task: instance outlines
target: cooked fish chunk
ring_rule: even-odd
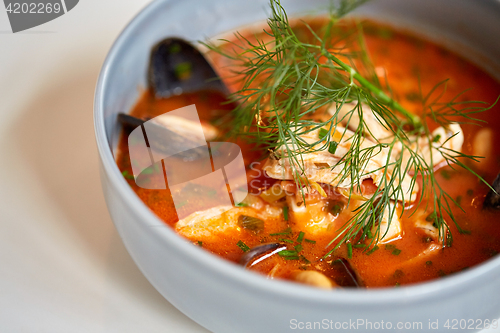
[[[404,201],[415,201],[419,188],[417,184],[412,182],[412,178],[406,173],[398,177],[393,177],[394,167],[390,167],[386,171],[387,165],[393,164],[403,153],[401,170],[405,170],[412,156],[408,149],[404,149],[400,141],[391,149],[387,147],[382,147],[375,141],[384,142],[391,141],[392,131],[381,123],[377,117],[368,106],[363,105],[363,120],[369,129],[360,140],[360,142],[356,142],[354,130],[359,126],[360,118],[357,110],[352,111],[357,105],[350,103],[338,108],[332,106],[328,111],[329,117],[338,112],[338,118],[345,127],[339,124],[333,130],[330,136],[330,143],[335,140],[336,150],[332,154],[325,147],[325,142],[319,142],[319,130],[310,131],[301,135],[301,139],[310,144],[318,143],[314,145],[315,152],[305,152],[299,155],[304,167],[302,170],[295,170],[296,176],[304,177],[313,182],[323,183],[342,188],[350,188],[362,180],[371,178],[377,187],[384,188],[390,185],[394,188],[400,186],[404,197]],[[464,138],[460,125],[452,123],[445,128],[440,126],[431,133],[432,142],[426,137],[410,137],[409,144],[411,151],[418,153],[429,167],[435,167],[445,160],[443,153],[453,155],[453,151],[461,151]],[[287,146],[276,149],[275,158],[268,160],[264,168],[269,177],[284,180],[295,180],[294,172],[287,154],[288,149],[300,154],[300,148],[288,142]],[[352,145],[358,143],[365,157],[360,166],[362,170],[353,182],[351,175],[341,176],[346,173],[344,169],[349,166],[342,162]],[[390,180],[395,178],[395,182],[391,185]],[[398,200],[403,201],[400,195],[398,193]],[[411,167],[407,171],[413,171]]]
[[[395,204],[389,203],[383,214],[382,221],[380,222],[380,226],[379,243],[382,244],[388,243],[401,238],[402,236],[402,224]],[[372,229],[372,233],[376,232],[375,226],[373,231]]]
[[[336,231],[340,226],[335,223],[338,216],[331,214],[328,209],[328,204],[327,200],[316,198],[308,199],[307,197],[305,202],[297,199],[297,196],[293,195],[287,195],[287,202],[289,209],[289,219],[297,228],[309,234],[313,234],[323,233],[331,230]]]
[[[363,120],[366,125],[365,130],[365,137],[373,141],[385,142],[393,136],[393,132],[387,127],[382,124],[377,116],[373,112],[369,106],[365,104],[361,104]],[[331,117],[337,113],[337,117],[342,125],[347,127],[353,131],[357,129],[360,123],[359,111],[357,110],[358,104],[356,103],[346,103],[340,107],[332,106],[328,109],[328,113]]]
[[[205,237],[209,237],[215,234],[223,233],[231,229],[235,229],[239,228],[238,222],[238,218],[242,215],[258,218],[264,220],[271,218],[278,218],[282,213],[282,208],[270,206],[262,203],[258,203],[254,199],[252,206],[260,207],[258,209],[247,207],[219,206],[202,211],[195,212],[177,222],[175,226],[175,230],[186,237],[192,239],[196,239]]]
[[[330,153],[327,149],[319,150],[324,143],[316,143],[315,147],[318,151],[302,154],[300,157],[304,164],[303,170],[297,170],[301,177],[307,178],[309,181],[314,182],[327,184],[341,188],[350,188],[365,179],[372,179],[376,186],[384,188],[386,183],[392,177],[392,170],[388,170],[387,174],[384,175],[385,166],[393,162],[393,158],[389,154],[389,148],[374,147],[375,144],[371,141],[366,139],[361,139],[360,146],[368,154],[364,160],[362,167],[363,171],[359,172],[359,179],[352,180],[350,175],[342,179],[343,169],[347,166],[343,163],[339,163],[346,154],[353,143],[353,138],[354,132],[339,125],[334,130],[331,137],[338,144],[335,153]],[[269,177],[284,180],[291,180],[295,179],[291,165],[285,149],[282,147],[275,152],[276,158],[269,158],[263,169]],[[405,173],[402,178],[396,182],[393,186],[397,186],[399,181],[405,195],[405,200],[411,201],[415,201],[418,191],[418,185],[411,186],[411,177]],[[313,143],[319,140],[319,130],[313,130],[301,136],[303,140],[309,143]],[[289,148],[293,149],[290,143]]]
[[[440,230],[434,225],[434,219],[433,215],[436,213],[432,212],[424,211],[425,212],[420,212],[414,216],[414,223],[415,227],[421,230],[435,242],[442,242],[448,232],[446,228],[444,235],[440,234]]]
[[[236,226],[237,217],[233,216],[241,209],[230,206],[217,206],[204,211],[200,211],[193,213],[185,218],[178,221],[175,226],[177,232],[189,238],[199,236],[209,237],[214,232],[223,232],[230,228],[235,228]],[[241,208],[242,210],[246,210],[245,208]]]
[[[432,146],[432,160],[431,157],[431,151],[429,141],[426,137],[409,137],[410,141],[413,142],[411,149],[423,157],[426,163],[430,166],[435,166],[444,161],[443,155],[437,148],[445,149],[446,151],[453,150],[460,152],[462,148],[464,137],[460,125],[456,123],[451,123],[446,128],[442,127],[437,128],[430,134],[433,139]],[[393,133],[386,125],[381,123],[369,106],[362,104],[363,116],[363,120],[365,124],[365,128],[369,128],[369,131],[365,130],[365,137],[373,141],[388,142],[392,141]],[[328,109],[328,114],[333,115],[338,111],[338,118],[341,124],[354,131],[358,128],[360,121],[359,114],[356,103],[347,103],[338,109],[334,105]],[[406,165],[410,156],[409,152],[405,152],[404,160]],[[402,149],[400,143],[396,148],[395,154]]]
[[[433,139],[430,145],[428,138],[424,137],[414,138],[413,143],[411,146],[412,150],[418,153],[425,161],[430,166],[436,166],[446,160],[442,153],[454,155],[453,151],[461,152],[464,140],[464,136],[460,125],[452,122],[447,128],[441,127],[436,128],[430,135]],[[407,162],[410,157],[410,153],[405,150],[403,159]],[[401,146],[397,148],[401,151]],[[429,148],[431,144],[432,148]]]

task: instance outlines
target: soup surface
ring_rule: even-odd
[[[438,278],[459,272],[486,260],[500,252],[500,231],[499,212],[483,208],[483,202],[489,190],[474,174],[453,165],[435,165],[436,182],[461,206],[452,205],[451,209],[458,225],[463,229],[462,234],[448,217],[449,232],[454,236],[452,246],[446,246],[442,236],[432,224],[433,207],[426,199],[434,194],[430,191],[416,194],[423,200],[420,204],[398,205],[392,226],[376,246],[369,241],[356,243],[344,242],[331,254],[324,256],[332,247],[331,241],[362,201],[362,196],[369,196],[377,187],[372,179],[364,179],[360,185],[361,199],[348,198],[336,188],[311,189],[302,197],[293,181],[273,178],[269,174],[269,160],[260,158],[264,152],[240,139],[232,139],[242,148],[250,194],[241,205],[223,213],[208,212],[212,204],[210,198],[194,195],[186,199],[186,209],[201,213],[198,223],[186,216],[180,224],[178,214],[183,208],[175,207],[170,190],[152,190],[139,187],[133,179],[126,132],[119,147],[117,162],[129,184],[145,204],[166,223],[197,246],[236,263],[240,262],[248,249],[271,243],[279,244],[296,255],[287,256],[275,254],[247,263],[247,269],[259,272],[271,278],[289,279],[307,283],[301,272],[312,271],[321,273],[328,280],[312,283],[321,287],[362,285],[366,287],[395,286]],[[435,93],[448,102],[458,95],[457,101],[475,100],[493,104],[500,93],[500,84],[486,73],[460,56],[428,41],[374,22],[364,22],[364,38],[377,76],[390,84],[392,96],[407,110],[419,115],[422,108],[421,94],[432,90],[440,82],[448,78],[445,90],[443,86]],[[164,99],[156,99],[151,91],[146,91],[130,114],[138,118],[149,119],[194,103],[202,122],[217,127],[223,135],[224,129],[217,121],[235,107],[222,94],[206,90],[195,94],[183,94]],[[500,146],[496,144],[500,127],[499,106],[490,109],[474,116],[485,121],[481,126],[464,123],[460,124],[463,137],[462,153],[485,156],[478,162],[467,162],[470,167],[491,184],[500,168]],[[229,77],[234,67],[230,60],[212,52],[209,56],[222,77]],[[226,80],[231,90],[238,90],[240,82],[232,78]],[[319,29],[324,22],[320,19],[309,21],[313,28]],[[298,24],[296,30],[306,36],[310,33]],[[251,40],[255,37],[253,32],[245,32],[244,36]],[[258,38],[267,38],[263,33]]]

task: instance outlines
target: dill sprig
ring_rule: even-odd
[[[390,221],[397,214],[401,215],[410,198],[402,186],[403,178],[411,175],[410,194],[420,178],[420,193],[430,192],[435,213],[434,222],[444,246],[451,246],[452,237],[445,219],[446,215],[455,223],[459,231],[463,232],[453,215],[452,205],[461,206],[436,182],[433,159],[434,149],[442,155],[450,166],[463,168],[475,174],[465,161],[477,158],[445,147],[450,138],[440,145],[436,145],[426,118],[445,128],[452,122],[479,122],[473,115],[489,108],[476,101],[460,102],[455,99],[445,102],[441,101],[446,89],[446,81],[439,83],[425,96],[421,91],[422,112],[420,116],[410,113],[391,97],[389,85],[383,86],[376,75],[364,42],[361,24],[353,30],[338,26],[338,20],[367,0],[345,0],[331,10],[325,27],[319,32],[303,21],[310,38],[302,38],[291,26],[287,15],[279,0],[270,0],[271,13],[264,38],[249,39],[239,33],[235,34],[237,41],[233,43],[232,53],[210,44],[205,44],[210,49],[232,60],[236,64],[233,74],[241,80],[241,89],[230,96],[237,106],[230,115],[230,134],[245,137],[271,153],[287,159],[297,186],[302,189],[311,184],[305,175],[304,155],[330,149],[336,126],[343,121],[348,123],[354,117],[359,118],[359,125],[348,138],[345,131],[341,137],[351,143],[350,148],[333,168],[340,166],[341,170],[332,186],[350,179],[349,195],[361,190],[361,180],[368,174],[367,166],[369,161],[383,152],[387,152],[386,166],[380,169],[383,173],[382,181],[375,193],[357,208],[353,217],[343,225],[329,245],[330,249],[325,257],[350,240],[354,244],[370,239],[365,251],[375,248],[378,241],[384,237],[380,228],[383,215],[387,212]],[[391,138],[376,138],[364,119],[364,108],[369,108],[381,126],[392,133]],[[416,143],[421,136],[427,139],[430,153],[430,162],[422,156]],[[335,107],[335,112],[325,121],[312,119],[312,115],[327,107]],[[328,132],[315,142],[307,142],[302,136],[321,129]],[[362,145],[368,134],[376,142],[368,147]],[[348,103],[354,107],[343,116],[339,111]],[[350,42],[357,38],[359,49],[349,48]],[[397,202],[403,209],[397,213]],[[397,158],[391,158],[398,149]],[[424,199],[421,194],[418,204]]]

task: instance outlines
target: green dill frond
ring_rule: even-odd
[[[445,147],[443,143],[437,147],[428,125],[427,119],[445,128],[452,122],[481,123],[473,116],[492,107],[478,101],[459,102],[460,94],[450,101],[441,101],[446,92],[447,80],[441,82],[425,95],[420,91],[423,112],[420,116],[410,113],[395,100],[387,83],[379,81],[367,50],[361,25],[346,29],[338,28],[338,21],[367,0],[343,0],[337,8],[332,8],[327,23],[323,29],[314,29],[305,22],[300,22],[309,33],[309,38],[300,37],[290,23],[287,15],[279,0],[270,0],[271,13],[265,33],[266,39],[249,39],[238,33],[231,54],[211,44],[204,44],[210,49],[230,59],[235,65],[233,75],[240,80],[240,90],[230,96],[237,106],[229,116],[229,134],[245,138],[265,151],[286,159],[298,187],[309,185],[305,170],[304,155],[312,153],[332,150],[331,141],[338,124],[358,117],[359,125],[348,134],[342,132],[342,140],[349,141],[350,148],[331,170],[341,168],[340,173],[330,185],[334,186],[350,179],[349,194],[359,192],[362,180],[372,171],[367,169],[369,161],[376,157],[387,156],[385,166],[379,170],[383,172],[382,180],[373,196],[369,198],[354,211],[355,215],[339,229],[336,237],[330,242],[327,256],[348,241],[370,241],[364,251],[372,251],[383,236],[380,225],[385,213],[391,219],[398,214],[402,215],[411,198],[402,185],[404,178],[410,176],[410,193],[419,186],[421,193],[432,193],[432,209],[436,212],[434,222],[444,246],[451,246],[452,237],[446,219],[453,221],[461,231],[451,209],[459,204],[446,193],[435,179],[433,159],[435,151],[442,155],[447,163],[474,173],[464,161],[473,157]],[[392,134],[390,138],[377,138],[365,120],[365,108],[369,108],[380,126]],[[430,162],[419,152],[418,139],[424,137],[430,148]],[[327,120],[312,119],[313,115],[327,107],[336,109]],[[307,142],[302,136],[317,130],[326,131],[316,142]],[[340,110],[348,104],[354,107],[341,117]],[[368,147],[362,144],[368,135],[374,142]],[[349,44],[355,40],[358,49],[350,49]],[[394,158],[390,158],[397,149],[400,153]],[[423,196],[419,196],[417,205],[422,204]],[[396,208],[397,202],[402,208],[399,214]]]

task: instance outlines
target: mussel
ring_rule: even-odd
[[[331,268],[333,271],[332,277],[336,284],[342,287],[358,287],[356,288],[364,287],[364,284],[362,280],[359,275],[347,259],[343,258],[337,258],[330,263]]]
[[[279,243],[268,243],[266,244],[262,244],[255,247],[246,252],[240,259],[239,264],[246,268],[254,265],[264,260],[277,253],[287,249],[286,245]]]
[[[178,95],[182,93],[192,93],[203,90],[215,91],[227,96],[228,89],[204,56],[192,45],[187,41],[177,38],[166,38],[155,45],[151,51],[147,77],[149,88],[157,99],[167,98],[173,95]],[[208,157],[208,151],[205,142],[214,140],[219,134],[215,127],[205,122],[200,121],[195,107],[188,106],[159,116],[152,119],[141,119],[122,113],[118,115],[118,120],[130,133],[140,126],[145,135],[146,145],[151,148],[153,155],[162,156],[176,156],[188,161],[199,160]]]
[[[178,95],[182,93],[191,93],[203,90],[207,90],[218,91],[225,95],[228,95],[228,89],[204,56],[192,45],[187,41],[177,38],[166,38],[155,45],[151,52],[148,73],[148,82],[149,86],[154,92],[156,98],[167,98],[173,95]]]
[[[490,189],[490,190],[485,199],[483,205],[484,208],[499,209],[500,209],[500,173],[499,173],[493,182],[491,186],[493,190]]]
[[[141,136],[145,133],[146,145],[152,149],[154,153],[162,157],[173,156],[189,161],[195,160],[208,157],[208,151],[205,142],[214,140],[219,134],[218,130],[209,123],[200,121],[196,114],[196,110],[181,110],[172,111],[152,119],[141,119],[122,113],[118,115],[118,119],[123,126],[132,132],[137,127],[142,126],[142,129],[136,134]],[[190,119],[182,116],[191,114],[196,115],[196,119]]]

